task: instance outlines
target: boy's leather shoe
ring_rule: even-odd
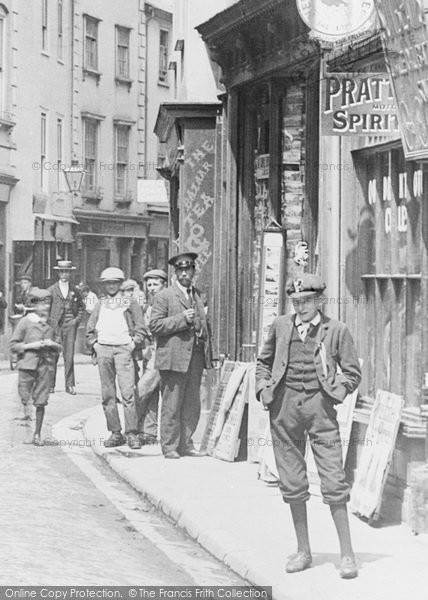
[[[130,433],[127,437],[127,441],[129,449],[139,449],[141,448],[141,444],[138,435],[134,433]]]
[[[44,445],[44,443],[39,434],[34,434],[33,439],[33,445],[38,446],[40,446],[39,447]]]
[[[187,451],[182,454],[182,456],[189,457],[202,457],[206,456],[206,454],[198,451],[196,449],[192,449],[188,451]]]
[[[174,451],[171,451],[164,454],[164,458],[169,459],[178,459],[180,458],[180,454],[178,452]]]
[[[350,556],[344,556],[341,560],[340,571],[339,573],[341,578],[348,579],[356,578],[358,575],[358,569],[356,563],[355,558]]]
[[[109,438],[105,441],[104,442],[104,446],[108,448],[110,448],[125,445],[126,441],[123,435],[119,432],[113,432]]]
[[[67,386],[65,392],[71,395],[76,395],[76,391],[74,387],[75,386]]]
[[[286,573],[293,573],[302,571],[310,567],[312,562],[312,558],[311,554],[304,552],[298,552],[292,555],[289,559],[286,566]]]

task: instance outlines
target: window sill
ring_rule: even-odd
[[[96,205],[94,204],[99,204],[100,202],[103,198],[103,191],[99,188],[97,188],[93,190],[83,190],[81,193],[82,200],[89,204]]]
[[[129,87],[128,88],[128,92],[129,92],[131,88],[133,83],[133,79],[121,76],[116,76],[115,78],[115,82],[117,86],[121,86],[120,85]]]
[[[57,58],[57,62],[62,65],[65,65],[65,61],[63,59]]]
[[[421,274],[417,273],[409,273],[411,274],[403,273],[393,273],[389,274],[385,273],[374,273],[372,274],[364,274],[359,277],[363,280],[382,280],[395,279],[397,280],[402,279],[402,280],[406,279],[421,280]]]
[[[117,207],[122,208],[126,208],[130,206],[133,200],[133,198],[131,195],[127,195],[123,196],[115,195],[114,199],[114,203]]]
[[[83,74],[83,81],[85,81],[87,76],[96,79],[97,85],[99,85],[99,83],[102,73],[96,70],[86,67],[85,66],[82,70]]]
[[[16,124],[17,123],[8,118],[0,116],[0,128],[4,128],[7,130],[11,130]]]
[[[170,88],[170,84],[169,83],[158,80],[157,85],[161,87]]]
[[[46,56],[44,57],[50,58],[50,53],[46,52],[48,51],[42,50],[41,53],[42,56]]]

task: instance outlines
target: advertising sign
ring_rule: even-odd
[[[373,0],[297,0],[297,7],[300,15],[303,20],[313,31],[332,38],[342,38],[351,34],[359,32],[371,21],[374,11]]]
[[[387,74],[365,73],[329,73],[322,79],[321,131],[322,135],[371,135],[391,137],[399,137],[400,132],[394,99],[390,80]]]
[[[404,151],[406,159],[421,160],[428,159],[428,30],[424,10],[424,0],[375,0],[375,4],[382,29],[381,30],[382,40],[398,112],[398,119],[401,131]]]

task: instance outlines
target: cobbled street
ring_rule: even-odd
[[[0,423],[0,472],[2,499],[0,505],[0,585],[246,585],[244,581],[235,575],[174,526],[113,473],[87,448],[82,452],[86,473],[96,473],[90,480],[58,445],[47,445],[38,449],[31,444],[33,423],[22,421],[22,409],[16,392],[17,374],[4,371],[0,373],[0,388],[3,418]],[[63,419],[99,403],[97,370],[90,365],[78,365],[76,369],[78,396],[70,396],[60,389],[49,399],[42,438],[51,438],[54,425]],[[137,517],[140,529],[120,511],[120,502]],[[110,501],[108,490],[113,490],[115,500]],[[64,381],[61,369],[58,374],[58,382]],[[148,535],[141,535],[141,524]]]

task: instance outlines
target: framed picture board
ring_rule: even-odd
[[[271,225],[263,232],[262,239],[262,257],[260,281],[259,319],[257,346],[259,351],[268,333],[274,319],[280,314],[282,306],[283,273],[284,255],[284,233],[281,227],[274,220]]]

